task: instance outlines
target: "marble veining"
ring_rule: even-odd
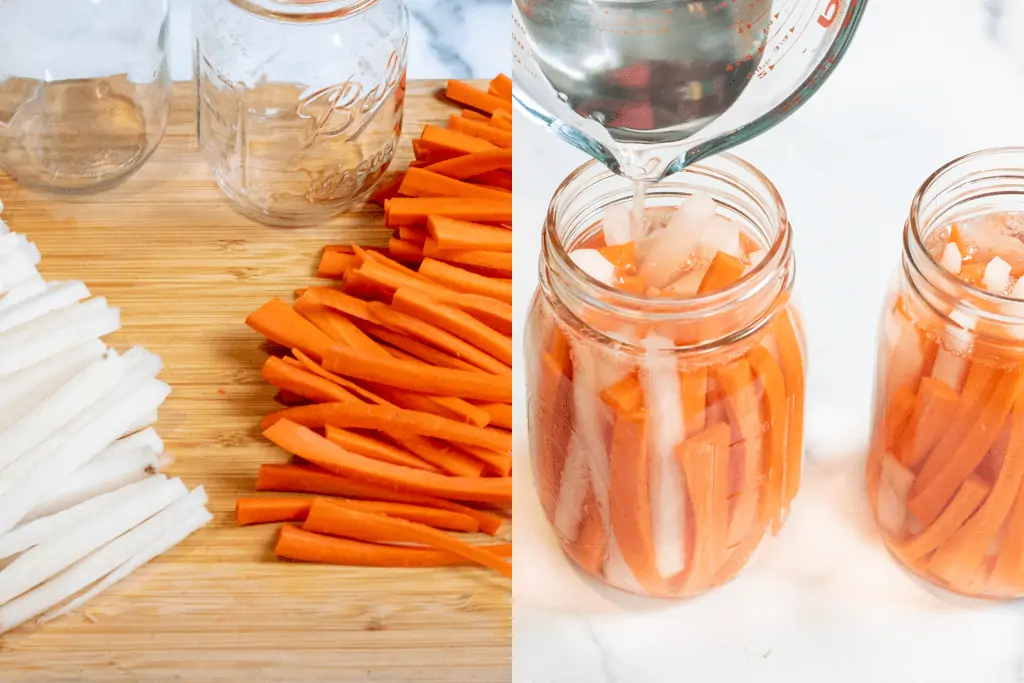
[[[788,121],[735,151],[763,170],[781,190],[794,228],[797,263],[796,297],[804,313],[809,351],[806,476],[791,518],[779,537],[763,548],[750,570],[718,591],[682,603],[647,600],[608,590],[576,572],[559,553],[536,498],[528,465],[522,361],[516,363],[515,635],[514,681],[521,683],[1024,683],[1024,606],[959,601],[927,588],[903,571],[885,552],[866,507],[863,474],[873,391],[877,323],[881,302],[899,258],[902,228],[915,190],[932,171],[961,154],[991,146],[1024,144],[1024,49],[1015,38],[1024,27],[1024,2],[1015,0],[871,0],[860,32],[832,80]],[[534,288],[542,218],[553,190],[585,157],[517,114],[515,167],[515,313],[520,330]]]

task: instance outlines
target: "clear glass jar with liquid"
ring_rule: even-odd
[[[295,226],[315,224],[328,219],[363,199],[391,162],[401,132],[404,103],[408,17],[403,0],[310,0],[302,3],[271,0],[198,0],[194,10],[194,29],[197,43],[198,133],[201,151],[219,184],[243,214],[267,224]]]
[[[166,51],[168,0],[5,0],[0,3],[0,166],[24,185],[65,192],[87,192],[107,188],[126,179],[145,162],[158,145],[166,129],[171,93]]]

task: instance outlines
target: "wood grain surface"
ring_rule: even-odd
[[[375,242],[386,236],[376,206],[350,213],[325,226],[311,229],[275,229],[256,224],[235,213],[213,181],[196,148],[193,86],[179,83],[167,135],[155,155],[135,177],[108,193],[85,197],[61,197],[28,191],[0,174],[5,221],[37,243],[43,255],[42,272],[49,279],[80,279],[122,311],[123,330],[110,340],[120,348],[138,343],[163,356],[166,368],[161,377],[174,387],[156,426],[177,461],[171,471],[191,486],[206,485],[215,522],[76,614],[41,627],[31,624],[0,638],[0,682],[81,682],[362,681],[406,683],[495,683],[511,680],[511,585],[493,572],[469,567],[413,570],[328,567],[279,562],[271,553],[276,527],[235,528],[232,515],[235,497],[252,492],[259,464],[286,461],[288,456],[260,436],[257,419],[275,407],[272,389],[261,380],[262,339],[243,324],[246,315],[275,295],[289,300],[292,289],[309,284],[323,244],[352,241]],[[418,134],[424,123],[442,121],[453,108],[437,97],[442,82],[409,82],[404,141],[393,169],[409,162],[409,137]]]

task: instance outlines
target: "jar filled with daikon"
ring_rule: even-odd
[[[981,151],[953,161],[930,176],[914,198],[904,232],[902,262],[882,312],[872,443],[867,469],[869,500],[887,547],[899,562],[919,577],[942,588],[971,597],[1008,598],[1024,596],[1024,148]]]
[[[770,181],[747,162],[722,154],[669,177],[637,197],[633,183],[590,161],[568,177],[553,196],[545,222],[538,288],[531,305],[525,335],[529,428],[533,471],[542,506],[564,552],[583,571],[619,589],[643,595],[677,598],[701,593],[729,581],[745,567],[765,537],[779,533],[798,490],[801,474],[805,352],[801,323],[791,299],[794,271],[791,231],[783,201]]]

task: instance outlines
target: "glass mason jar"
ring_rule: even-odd
[[[800,484],[804,387],[804,345],[801,325],[790,296],[795,267],[785,206],[772,184],[752,166],[730,155],[719,155],[651,186],[646,197],[647,210],[676,206],[698,191],[714,198],[719,215],[738,222],[766,254],[761,262],[726,289],[688,299],[649,298],[612,288],[586,275],[566,253],[592,241],[601,229],[600,218],[607,207],[632,203],[633,184],[592,161],[575,170],[554,194],[546,220],[538,288],[531,305],[525,334],[529,424],[532,464],[542,506],[564,552],[587,573],[619,589],[643,595],[675,598],[697,594],[728,582],[744,568],[765,535],[780,531]]]
[[[1024,274],[1024,148],[981,151],[956,160],[931,175],[914,198],[904,232],[902,261],[882,311],[872,439],[866,472],[869,501],[885,543],[893,556],[915,575],[942,588],[970,597],[1007,598],[1024,596],[1024,303],[1015,280]]]
[[[104,189],[125,180],[144,163],[160,143],[166,127],[171,93],[166,51],[168,0],[5,0],[0,3],[0,166],[24,185],[64,192],[86,192]]]
[[[193,16],[197,42],[198,130],[200,149],[222,190],[251,218],[274,225],[308,225],[323,222],[364,198],[389,165],[401,133],[404,103],[408,17],[403,0],[307,0],[301,3],[272,0],[198,0]]]

